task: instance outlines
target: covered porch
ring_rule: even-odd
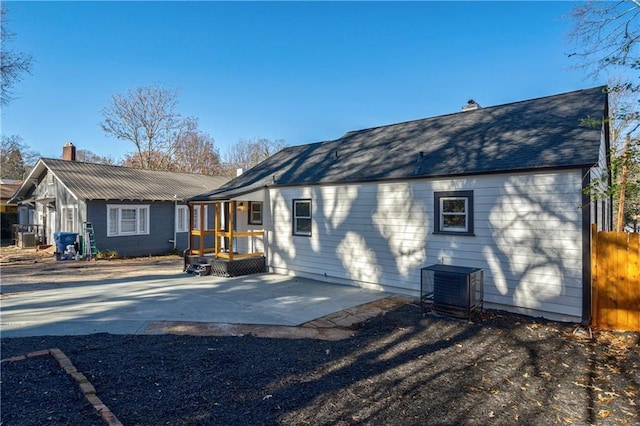
[[[196,275],[237,276],[265,272],[266,268],[264,249],[264,229],[249,229],[249,225],[262,225],[262,202],[259,209],[255,208],[258,203],[250,201],[228,200],[206,201],[189,203],[189,247],[184,254],[185,271]],[[259,213],[259,221],[250,219]]]

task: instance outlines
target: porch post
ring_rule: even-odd
[[[204,256],[205,252],[205,248],[204,244],[205,244],[204,226],[205,222],[204,211],[204,205],[202,202],[199,206],[200,212],[199,223],[200,237],[199,242],[200,240],[200,252],[201,256]]]
[[[220,215],[221,203],[217,201],[214,205],[215,209],[214,232],[214,253],[216,260],[220,251],[219,237],[220,225]]]
[[[233,248],[234,250],[233,241],[233,233],[234,225],[233,220],[234,214],[236,210],[236,202],[232,200],[229,204],[229,231],[228,229],[229,235],[229,261],[233,261]]]
[[[189,245],[188,243],[189,250],[189,254],[192,255],[194,250],[193,245],[194,242],[193,227],[192,223],[193,219],[192,220],[194,213],[194,204],[189,203],[188,205],[189,211],[189,215],[187,219],[189,232]]]

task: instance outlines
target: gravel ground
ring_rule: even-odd
[[[100,334],[87,336],[2,339],[2,359],[43,349],[60,348],[94,385],[98,396],[124,425],[461,425],[640,424],[640,333],[617,333],[576,329],[575,325],[552,322],[489,310],[465,321],[421,313],[419,306],[409,304],[358,325],[354,337],[341,341],[259,338],[255,337],[123,336]],[[86,403],[74,384],[49,357],[2,363],[1,425],[101,425],[103,420]]]

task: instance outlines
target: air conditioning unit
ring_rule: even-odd
[[[16,245],[21,248],[28,248],[35,247],[36,245],[36,235],[35,233],[25,232],[18,232]]]
[[[423,309],[431,308],[438,313],[459,318],[469,318],[472,312],[482,305],[483,297],[483,270],[478,268],[472,268],[449,265],[436,264],[421,269],[421,302]]]

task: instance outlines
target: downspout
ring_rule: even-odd
[[[174,221],[173,242],[173,247],[174,253],[177,248],[177,221],[178,217],[177,213],[178,213],[177,209],[178,205],[177,194],[174,194]]]
[[[186,272],[190,262],[187,262],[187,255],[191,255],[191,251],[192,239],[193,237],[192,232],[193,204],[187,202],[187,209],[188,213],[187,217],[188,237],[187,246],[185,250],[184,250],[182,254],[184,267],[182,270]]]
[[[582,168],[583,183],[581,188],[582,196],[582,213],[581,217],[582,239],[582,326],[589,326],[591,320],[592,304],[592,273],[591,232],[591,198],[587,190],[590,184],[590,168]]]
[[[264,211],[263,214],[267,213],[269,215],[267,217],[263,217],[263,232],[264,230],[263,239],[263,248],[265,255],[265,269],[268,273],[270,264],[271,254],[271,247],[272,247],[270,239],[272,235],[271,234],[270,230],[275,229],[275,225],[273,219],[270,192],[268,185],[265,185],[265,194],[263,207]],[[265,229],[268,223],[269,229]]]

